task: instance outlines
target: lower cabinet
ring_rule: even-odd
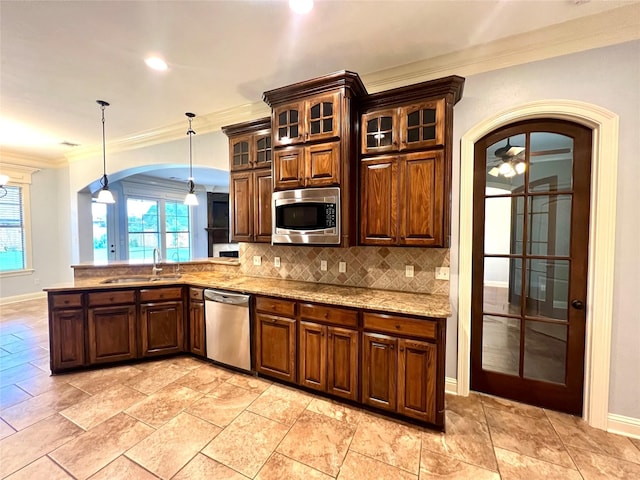
[[[84,339],[85,335],[84,322],[84,314],[81,308],[75,309],[66,309],[56,310],[51,313],[50,328],[51,370],[54,371],[81,366],[85,363],[84,346]]]
[[[193,288],[189,288],[189,345],[188,350],[195,355],[206,357],[205,329],[205,311],[203,293],[203,289]]]
[[[88,294],[88,304],[87,323],[89,364],[96,364],[123,361],[137,358],[136,336],[136,317],[135,290],[118,291],[95,292]]]
[[[264,297],[257,297],[255,309],[255,350],[256,354],[255,361],[255,367],[258,372],[290,382],[295,382],[296,376],[296,331],[295,302]]]
[[[397,377],[397,338],[366,332],[363,335],[362,394],[362,402],[368,405],[390,411],[396,411]]]

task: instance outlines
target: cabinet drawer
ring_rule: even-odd
[[[292,317],[295,316],[295,302],[289,301],[270,298],[260,297],[256,297],[256,310],[266,312],[279,314]]]
[[[203,289],[193,288],[189,288],[189,298],[192,300],[203,300]]]
[[[52,295],[52,308],[73,307],[78,307],[82,306],[82,293],[72,294],[66,294]]]
[[[168,287],[170,288],[146,289],[140,290],[140,302],[145,302],[161,300],[178,300],[182,299],[182,287]]]
[[[382,314],[370,313],[363,313],[364,329],[402,335],[413,336],[435,340],[437,337],[437,325],[435,321],[426,319],[423,320]]]
[[[124,291],[109,291],[90,293],[88,296],[89,302],[88,300],[89,306],[118,304],[135,303],[135,290],[128,290]]]
[[[309,319],[321,322],[335,324],[345,326],[357,327],[357,312],[351,310],[312,304],[308,303],[304,303],[300,305],[300,314],[302,319]]]

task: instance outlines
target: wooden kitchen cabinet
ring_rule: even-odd
[[[256,297],[255,312],[255,367],[258,372],[293,383],[296,379],[296,333],[295,302],[264,297]]]
[[[338,142],[330,142],[307,146],[290,146],[276,151],[274,161],[274,190],[285,190],[295,188],[311,187],[332,186],[340,184],[340,151]]]
[[[253,121],[222,127],[222,130],[229,136],[230,177],[231,241],[238,242],[270,243],[272,231],[271,196],[273,191],[272,176],[272,151],[271,118],[267,117]]]
[[[443,425],[444,419],[444,352],[439,350],[444,349],[444,324],[442,320],[432,320],[365,312],[363,316],[363,332],[362,400],[365,404],[438,425]]]
[[[307,303],[300,303],[300,309],[298,363],[298,383],[303,386],[353,400],[358,398],[358,359],[359,355],[357,326],[358,320],[358,311]]]
[[[89,364],[110,363],[134,359],[138,357],[137,347],[135,290],[94,292],[88,294],[88,311],[87,315]]]
[[[182,352],[184,348],[184,303],[182,299],[182,287],[165,287],[167,288],[145,289],[140,290],[140,323],[141,353],[143,357],[155,356]]]
[[[85,333],[84,314],[82,302],[82,294],[78,293],[49,294],[49,324],[51,371],[55,372],[69,368],[79,367],[85,364]]]
[[[203,289],[199,288],[189,288],[189,346],[188,348],[191,353],[202,357],[206,357],[205,325],[205,309],[203,293]]]
[[[361,215],[360,244],[365,245],[444,246],[444,218],[443,214],[444,194],[443,184],[444,166],[444,156],[441,150],[407,154],[378,157],[362,160],[361,165]]]

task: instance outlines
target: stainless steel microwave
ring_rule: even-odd
[[[339,245],[341,238],[341,214],[340,189],[336,187],[328,187],[326,188],[309,188],[274,192],[272,196],[272,214],[273,226],[272,243],[322,245]]]

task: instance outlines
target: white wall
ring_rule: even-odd
[[[471,239],[458,239],[459,181],[459,140],[464,133],[484,120],[509,108],[532,101],[547,99],[570,99],[596,104],[618,114],[620,119],[614,294],[614,317],[612,323],[611,381],[609,411],[613,413],[634,418],[640,418],[640,333],[640,311],[635,303],[640,296],[640,251],[638,247],[640,235],[640,216],[637,211],[640,204],[640,166],[638,159],[640,148],[640,41],[628,43],[476,75],[466,78],[464,97],[454,108],[454,131],[453,226],[452,272],[451,295],[453,305],[457,304],[457,293],[458,242],[467,242]],[[455,377],[456,368],[457,314],[449,321],[447,335],[447,376]]]

